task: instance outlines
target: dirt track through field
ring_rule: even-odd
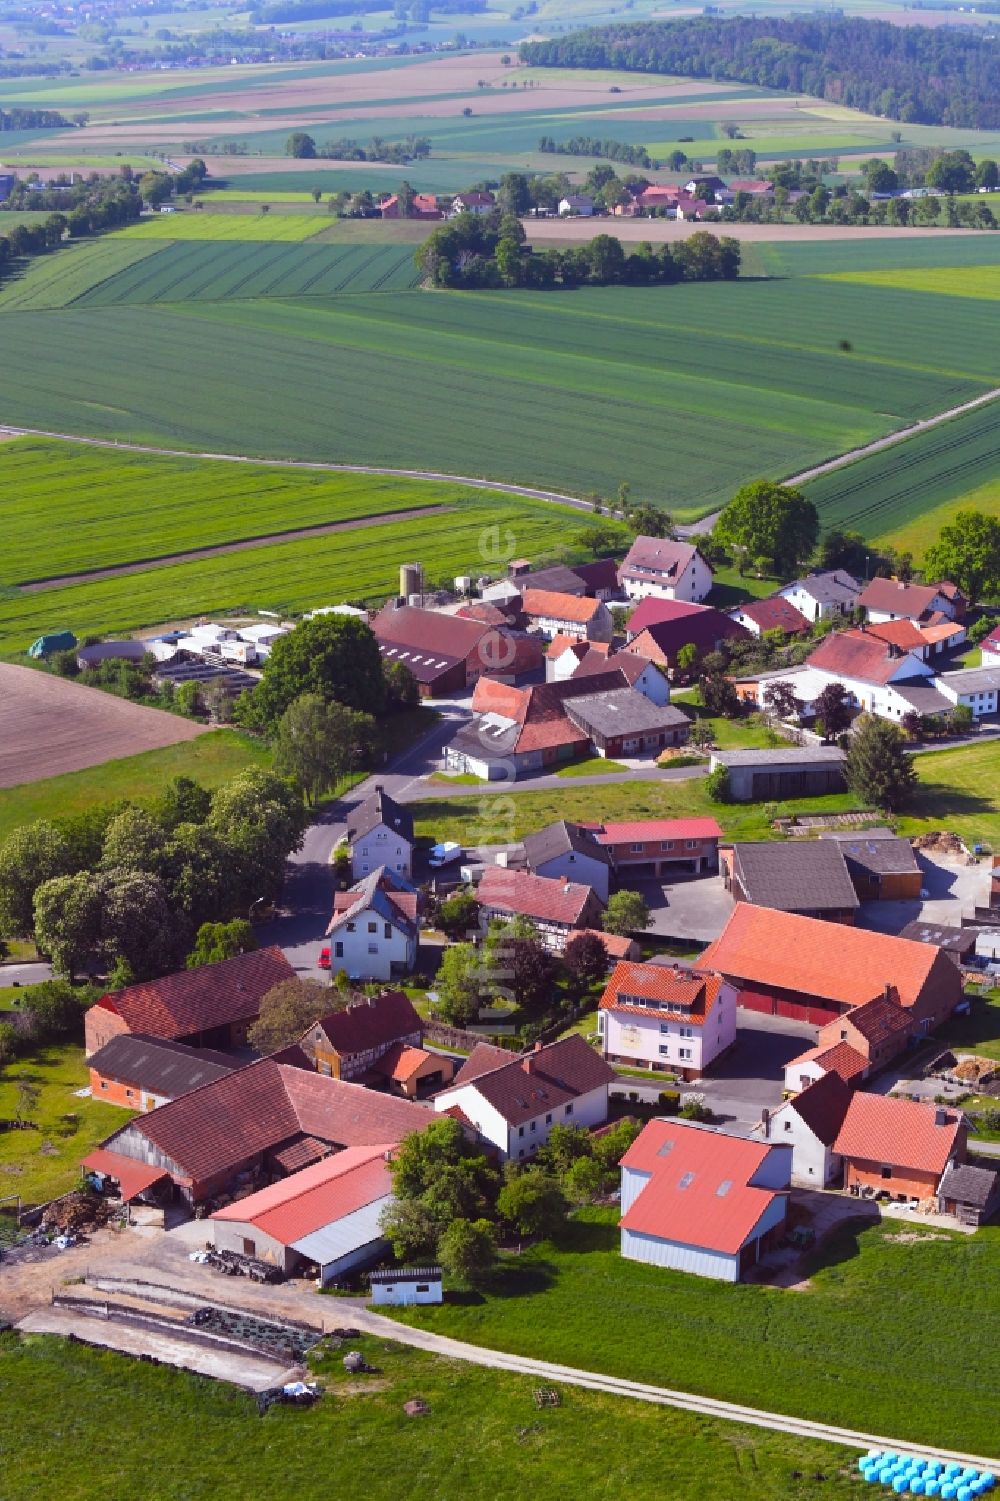
[[[339,532],[343,532],[403,521],[417,520],[450,512],[455,508],[444,504],[373,515],[341,522],[329,523],[265,534],[261,536],[208,546],[198,549],[159,556],[102,568],[28,582],[21,586],[21,592],[32,593],[131,574],[141,573],[154,568],[200,560],[223,554],[239,552]]]
[[[206,727],[165,711],[141,706],[107,693],[27,667],[0,662],[0,787],[9,787],[103,764],[107,761],[173,745],[205,733]]]

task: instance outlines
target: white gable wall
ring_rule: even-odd
[[[345,971],[349,976],[385,980],[402,971],[411,971],[416,964],[417,940],[369,908],[349,920],[355,931],[349,931],[347,922],[341,923],[330,936],[331,973]]]
[[[412,848],[407,839],[381,822],[354,842],[351,851],[352,876],[356,882],[384,864],[393,874],[400,874],[409,879],[412,873]]]

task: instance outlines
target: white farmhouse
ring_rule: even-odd
[[[409,879],[412,874],[412,859],[414,839],[412,814],[388,795],[380,785],[376,785],[373,795],[358,806],[349,819],[346,836],[351,852],[351,867],[354,878],[358,879],[381,867],[387,867],[396,875]]]
[[[608,1061],[646,1070],[667,1070],[688,1080],[694,1079],[734,1043],[736,1032],[736,993],[734,987],[719,975],[655,964],[622,962],[615,967],[599,1004],[598,1023],[604,1056]]]
[[[608,1087],[617,1078],[612,1070],[577,1033],[553,1044],[538,1044],[527,1054],[515,1055],[487,1044],[478,1044],[451,1084],[434,1097],[435,1111],[458,1114],[459,1119],[472,1124],[482,1138],[492,1144],[503,1160],[522,1160],[533,1155],[547,1141],[554,1124],[592,1128],[606,1123],[608,1111]]]
[[[996,665],[989,665],[941,674],[935,681],[936,688],[953,704],[968,706],[975,719],[997,715],[1000,696],[1000,657]]]
[[[954,585],[945,582],[925,585],[905,582],[899,579],[879,577],[867,583],[858,600],[869,622],[876,623],[905,619],[923,623],[957,619],[962,599]]]
[[[374,871],[346,891],[335,893],[333,917],[326,931],[330,944],[330,969],[332,974],[342,971],[354,979],[388,980],[412,972],[416,964],[418,944],[418,897],[416,892],[403,890],[385,868]]]
[[[792,1145],[791,1182],[793,1186],[822,1189],[830,1185],[842,1172],[842,1161],[833,1149],[851,1098],[851,1091],[836,1072],[829,1070],[762,1120],[754,1134],[766,1141]]]
[[[619,580],[628,599],[659,598],[698,603],[703,601],[712,587],[713,571],[695,545],[686,542],[639,535],[635,539],[619,570]]]
[[[590,887],[604,903],[608,900],[613,862],[610,854],[590,830],[571,822],[561,820],[525,837],[523,843],[529,872],[553,880],[574,881]]]
[[[821,619],[841,618],[849,616],[854,610],[861,592],[861,584],[843,569],[808,575],[785,585],[778,593],[812,624]]]

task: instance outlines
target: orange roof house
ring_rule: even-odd
[[[913,1036],[925,1035],[942,1023],[962,998],[960,973],[938,947],[740,902],[719,937],[701,956],[701,965],[724,974],[737,987],[739,1004],[766,1013],[808,1021],[821,1026],[883,994],[890,985],[909,1018]]]
[[[869,1196],[884,1193],[893,1199],[924,1199],[936,1196],[940,1181],[948,1165],[964,1162],[966,1151],[967,1123],[961,1112],[930,1104],[858,1092],[852,1098],[833,1148],[844,1160],[844,1189]]]
[[[696,1077],[734,1043],[736,1030],[736,993],[734,987],[719,975],[704,971],[651,963],[622,962],[617,964],[607,983],[598,1008],[598,1024],[604,1055],[610,1062],[656,1071],[665,1069],[688,1080]]]
[[[686,1122],[660,1120],[650,1121],[622,1159],[621,1220],[621,1254],[629,1259],[732,1282],[737,1281],[784,1236],[791,1175],[792,1147],[783,1143],[758,1142],[717,1134]]]

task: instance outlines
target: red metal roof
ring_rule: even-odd
[[[170,1039],[188,1036],[239,1021],[257,1018],[261,998],[279,983],[296,977],[293,968],[277,945],[139,984],[104,995],[97,1004],[122,1016],[130,1032]]]
[[[393,1185],[386,1156],[395,1144],[386,1143],[369,1147],[349,1148],[219,1210],[210,1217],[214,1221],[249,1223],[286,1246],[390,1194]]]
[[[755,1186],[752,1181],[777,1145],[760,1143],[709,1132],[677,1121],[650,1121],[622,1159],[622,1167],[651,1175],[649,1181],[619,1223],[624,1229],[729,1255],[736,1255],[775,1200],[784,1196],[783,1192]],[[791,1154],[787,1153],[790,1174]]]
[[[603,845],[631,842],[667,841],[681,839],[708,839],[721,837],[722,831],[716,820],[710,817],[693,817],[684,819],[643,820],[605,823],[596,835]]]
[[[138,1161],[106,1148],[97,1148],[82,1160],[83,1167],[110,1177],[119,1182],[123,1201],[128,1202],[144,1190],[170,1176],[165,1169]]]
[[[961,1113],[932,1105],[867,1093],[854,1093],[833,1149],[842,1157],[940,1175],[956,1150],[963,1121]]]

